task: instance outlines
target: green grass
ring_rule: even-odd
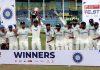
[[[100,67],[79,67],[71,66],[73,67],[63,66],[43,66],[29,65],[0,65],[0,70],[100,70]]]

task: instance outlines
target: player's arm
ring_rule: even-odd
[[[53,38],[49,41],[46,42],[48,43],[54,40],[54,37],[51,37]]]
[[[97,40],[100,39],[100,36],[96,38],[93,38],[93,40]]]
[[[54,40],[54,33],[55,35],[54,30],[52,30],[52,37],[50,41],[47,41],[47,43],[48,43]]]
[[[5,38],[6,36],[6,43],[9,41],[8,36],[9,38],[8,33],[7,31]]]
[[[71,35],[69,38],[71,39],[74,39],[74,35],[72,30]]]
[[[40,20],[38,24],[41,25],[41,21]]]
[[[19,36],[20,35],[20,31],[18,30],[17,29],[16,36]]]
[[[54,40],[54,31],[52,34],[52,37],[50,41],[47,41],[47,43],[48,43]]]
[[[71,39],[74,39],[73,33],[72,36],[68,37]]]
[[[18,33],[18,29],[13,29],[13,33],[14,31],[16,38],[18,36],[17,31]]]

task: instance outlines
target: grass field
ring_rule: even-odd
[[[29,65],[0,65],[0,70],[100,70],[100,67],[78,67],[76,66],[77,67],[73,66],[69,66],[71,67],[67,66],[43,66]],[[41,34],[42,50],[43,49],[44,51],[45,47],[45,34]],[[30,36],[29,38],[29,49],[31,49],[31,40],[32,40]]]
[[[100,67],[79,67],[71,66],[73,67],[63,66],[42,66],[28,65],[0,65],[0,70],[100,70]]]

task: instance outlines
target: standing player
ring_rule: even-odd
[[[74,49],[79,50],[79,47],[75,45],[79,45],[77,43],[79,36],[79,29],[78,22],[73,22],[73,37],[74,35],[73,43]]]
[[[35,20],[34,19],[34,23],[33,21],[31,28],[32,34],[32,50],[41,50],[41,44],[40,37],[41,25],[39,21]]]
[[[18,46],[17,37],[17,32],[16,34],[13,30],[13,26],[11,25],[8,26],[9,30],[10,31],[7,31],[6,37],[7,37],[9,44],[9,50],[18,50]]]
[[[65,38],[64,36],[65,41],[64,39],[65,43],[65,50],[72,50],[73,48],[73,34],[72,25],[73,24],[69,23],[68,22],[67,27],[66,26],[64,32],[65,36],[64,34]]]
[[[97,50],[100,50],[100,33],[99,24],[100,23],[96,22],[94,24],[95,32],[96,30],[95,37],[94,39],[93,37],[94,42],[96,47],[93,47]]]
[[[86,27],[86,23],[85,22],[81,22],[80,26],[79,35],[80,41],[79,39],[80,46],[80,50],[89,50],[90,46],[89,37],[88,29]]]
[[[1,41],[2,38],[1,33],[2,25],[0,25],[0,48],[1,50],[2,40]]]
[[[95,31],[96,33],[94,26],[94,21],[95,20],[91,19],[89,21],[90,26],[89,27],[89,40],[91,43],[91,47],[90,48],[92,51],[93,47],[95,48],[96,45],[94,40],[93,39],[95,36]]]
[[[57,24],[56,27],[55,32],[54,30],[55,34],[55,40],[56,50],[64,50],[65,49],[64,46],[64,38],[63,40],[64,36],[64,31],[65,30],[61,29],[61,24]]]
[[[8,45],[7,44],[6,35],[6,31],[3,25],[0,25],[0,45],[1,43],[0,48],[1,50],[5,50],[9,49]]]
[[[17,33],[19,37],[19,42],[20,50],[28,50],[28,35],[29,31],[25,26],[25,22],[21,22],[20,25],[21,23],[21,29],[19,29]]]
[[[54,32],[52,28],[51,30],[51,27],[49,23],[47,23],[46,26],[46,31],[45,29],[46,37],[46,50],[55,50],[54,43]]]

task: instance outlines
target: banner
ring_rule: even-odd
[[[100,14],[100,0],[81,0],[83,1],[82,4],[82,20],[88,23],[89,21],[89,19],[94,19],[95,22],[100,22],[100,16],[99,18]]]
[[[0,5],[0,25],[1,23],[1,3]],[[1,2],[1,0],[0,0],[0,4]]]
[[[16,8],[15,4],[15,0],[1,0],[0,4],[1,6],[1,13],[2,11],[1,16],[2,23],[7,29],[8,25],[10,25],[16,24],[16,15],[15,11],[16,13],[15,8]]]
[[[32,51],[26,50],[28,51],[0,51],[0,63],[3,64],[24,64],[39,65],[65,65],[80,66],[100,66],[100,61],[99,63],[100,57],[100,51],[96,50],[98,51]]]

